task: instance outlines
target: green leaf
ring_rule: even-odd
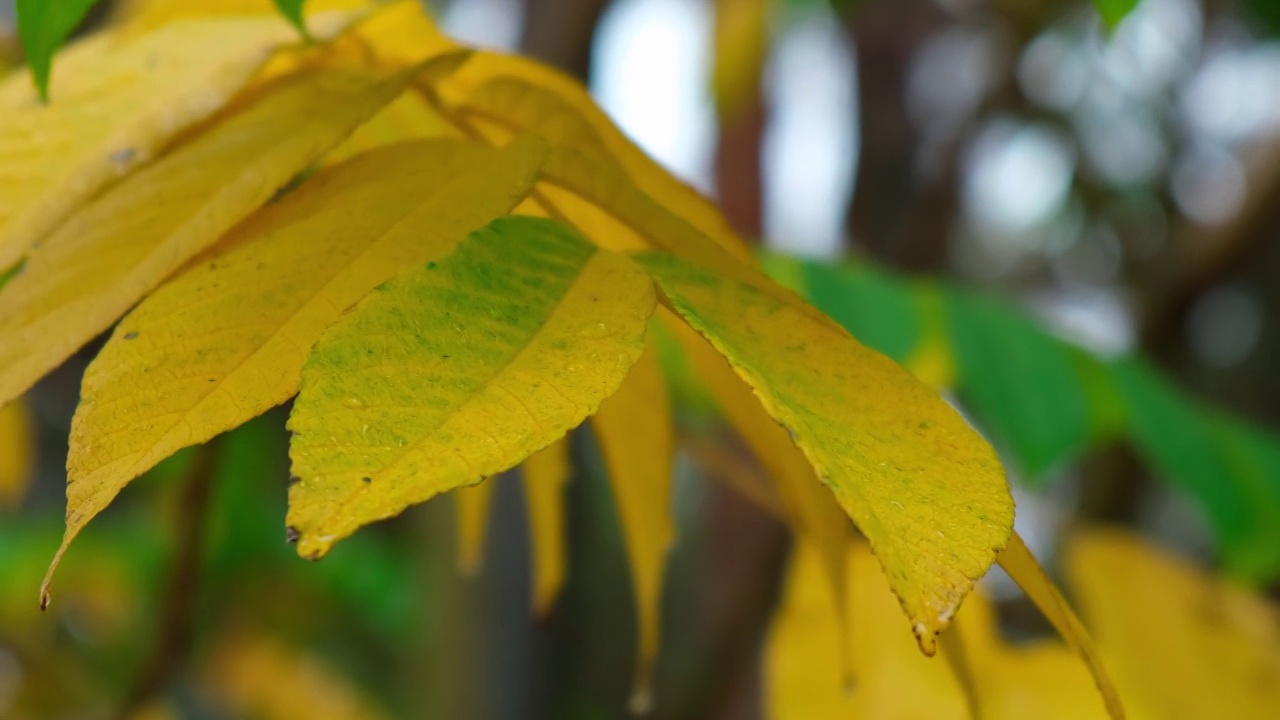
[[[1012,455],[1019,469],[1032,480],[1042,476],[1046,471],[1078,455],[1090,440],[1090,419],[1086,397],[1067,346],[1040,329],[1034,322],[989,299],[948,289],[946,306],[951,343],[957,361],[962,395],[980,417],[981,422]]]
[[[1113,29],[1131,13],[1141,0],[1093,0],[1095,6],[1102,18],[1108,29]]]
[[[307,29],[303,15],[303,7],[306,0],[273,0],[275,5],[281,13],[299,32],[304,38],[310,40],[311,37]]]
[[[1196,498],[1215,534],[1221,541],[1227,563],[1233,565],[1238,562],[1238,555],[1247,547],[1253,512],[1226,458],[1216,442],[1206,412],[1181,394],[1171,382],[1138,360],[1126,359],[1114,363],[1112,367],[1118,386],[1128,405],[1131,431],[1138,450],[1159,473]]]
[[[33,81],[42,101],[48,102],[48,88],[53,57],[56,51],[99,0],[17,0],[16,7],[19,37]]]

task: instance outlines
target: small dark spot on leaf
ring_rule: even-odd
[[[306,559],[312,561],[318,561],[321,557],[321,553],[318,549],[306,556]]]
[[[216,382],[216,378],[210,378],[209,377],[208,382],[212,383]]]
[[[428,270],[433,270],[437,267],[437,263],[433,261],[427,263],[427,266],[426,266]]]
[[[448,355],[442,355],[441,358],[444,359],[448,359],[452,356]]]
[[[372,482],[372,481],[371,477],[364,477],[363,476],[362,481],[367,484]]]
[[[294,475],[290,475],[288,482],[288,486],[292,486],[296,484],[301,481],[301,477]]]
[[[300,533],[297,528],[290,526],[286,526],[286,542],[292,544],[297,542],[300,537]]]
[[[126,333],[123,337],[126,340],[131,340],[137,338],[140,334],[136,331],[131,331]]]
[[[123,148],[110,153],[109,158],[112,163],[121,169],[130,164],[137,156],[137,151],[133,148]]]

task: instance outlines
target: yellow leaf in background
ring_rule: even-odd
[[[421,1],[416,0],[405,0],[384,6],[356,29],[355,35],[366,44],[366,50],[380,62],[391,64],[414,65],[430,57],[465,49],[442,32],[428,16]],[[429,87],[441,78],[422,78],[418,82]]]
[[[672,518],[672,469],[674,458],[672,417],[664,378],[654,346],[649,342],[643,355],[616,393],[602,403],[592,422],[607,467],[610,485],[628,557],[637,617],[637,664],[631,705],[634,713],[645,714],[652,704],[653,669],[660,645],[662,588],[667,555],[674,542],[675,530]]]
[[[716,205],[663,169],[619,130],[596,104],[580,83],[550,68],[527,59],[487,52],[477,52],[460,71],[435,87],[444,105],[468,118],[499,125],[512,133],[536,131],[552,143],[580,148],[595,165],[617,167],[637,189],[681,217],[737,259],[753,263],[750,247],[735,234]]]
[[[319,657],[302,648],[292,647],[270,636],[239,633],[221,638],[202,673],[205,692],[215,704],[235,717],[249,717],[261,720],[378,720],[385,717],[355,684]]]
[[[570,447],[567,435],[531,456],[524,462],[522,470],[532,549],[532,568],[533,580],[532,603],[535,616],[544,616],[550,611],[563,586],[566,573],[565,487],[570,477]]]
[[[404,73],[388,77],[354,69],[317,71],[286,79],[247,109],[220,122],[205,133],[130,176],[70,217],[29,255],[22,271],[0,290],[0,403],[16,397],[118,318],[188,260],[214,243],[221,235],[270,199],[274,193],[399,93],[409,79]]]
[[[748,105],[760,92],[765,63],[769,54],[771,38],[769,25],[770,15],[775,9],[773,0],[714,0],[714,18],[712,89],[721,123],[736,118],[749,109]]]
[[[384,147],[323,172],[236,228],[220,246],[224,253],[203,259],[150,296],[125,318],[87,371],[71,431],[66,546],[84,524],[109,503],[127,483],[181,447],[203,443],[295,395],[306,353],[325,328],[370,290],[400,272],[446,254],[471,231],[510,210],[532,184],[543,151],[540,141],[528,138],[499,151],[459,141],[422,141]]]
[[[870,540],[925,652],[933,652],[934,642],[976,580],[986,572],[1012,531],[1013,505],[1000,463],[991,447],[942,399],[883,355],[863,347],[845,333],[761,291],[665,254],[637,256],[661,289],[664,303],[713,344],[754,390],[768,412],[788,430],[847,513]]]
[[[272,0],[177,0],[123,0],[113,4],[110,19],[113,23],[130,25],[130,29],[153,28],[184,19],[224,16],[269,15],[280,23],[287,23]],[[327,11],[351,11],[366,8],[373,4],[370,0],[306,0],[304,8],[308,17]]]
[[[1114,529],[1081,533],[1067,544],[1066,568],[1082,610],[1128,704],[1137,704],[1142,716],[1154,718],[1274,718],[1280,705],[1280,608],[1257,595],[1208,574],[1165,553],[1147,548],[1131,535]]]
[[[301,389],[290,418],[292,471],[299,479],[290,489],[287,523],[299,533],[298,554],[317,558],[362,525],[392,516],[439,493],[476,483],[514,466],[579,424],[618,388],[643,350],[646,324],[655,304],[652,285],[642,271],[625,257],[598,250],[559,224],[527,218],[500,219],[474,234],[445,259],[411,271],[381,286],[323,334],[305,364]]]
[[[958,646],[967,654],[966,662],[978,705],[978,711],[974,716],[985,720],[1039,718],[1052,718],[1064,720],[1105,720],[1107,714],[1090,674],[1075,654],[1055,639],[1012,645],[1004,642],[996,623],[995,610],[990,601],[979,592],[971,595],[957,615],[954,627],[942,636],[943,653],[952,648],[952,639],[962,639]]]
[[[1077,652],[1087,665],[1103,698],[1110,716],[1115,720],[1121,720],[1125,715],[1120,699],[1100,659],[1089,635],[1057,588],[1038,563],[1018,534],[1014,532],[998,558],[999,564],[1027,595],[1059,633],[1068,646]]]
[[[49,106],[40,103],[27,72],[8,75],[0,85],[0,271],[14,265],[33,244],[62,222],[70,212],[159,152],[180,131],[214,114],[249,81],[277,47],[296,39],[296,31],[277,18],[224,18],[176,23],[158,31],[124,41],[104,33],[73,44],[57,56]],[[351,15],[330,15],[325,27],[316,27],[318,38],[335,34],[352,19]]]
[[[475,575],[482,568],[484,544],[491,504],[496,486],[495,480],[487,480],[476,485],[460,488],[453,493],[457,515],[458,564],[461,571],[469,575]]]
[[[941,659],[922,656],[901,621],[901,611],[866,543],[851,543],[847,554],[848,612],[853,627],[847,640],[832,631],[828,581],[817,550],[803,539],[795,544],[785,579],[781,604],[768,632],[764,653],[765,709],[769,720],[901,720],[905,718],[927,718],[931,720],[968,720],[967,705],[947,666]],[[839,671],[842,653],[852,656],[854,683],[851,687],[842,683]],[[838,644],[844,639],[850,645],[842,651]]]
[[[846,603],[844,598],[847,545],[852,539],[852,525],[829,491],[823,488],[811,465],[783,428],[767,414],[749,386],[738,377],[725,359],[700,335],[665,308],[660,308],[658,315],[680,345],[697,378],[705,386],[717,403],[725,420],[746,443],[771,476],[789,521],[818,553],[828,583],[832,628],[845,635],[848,631],[848,620],[844,614]],[[840,675],[847,675],[851,669],[846,655],[841,658]]]
[[[0,407],[0,510],[11,510],[21,501],[31,480],[34,469],[35,441],[31,422],[26,404],[19,400]]]

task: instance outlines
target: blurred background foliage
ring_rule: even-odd
[[[1005,455],[1018,503],[1018,529],[1051,566],[1069,529],[1098,522],[1124,526],[1185,557],[1274,595],[1280,566],[1280,282],[1280,4],[1269,0],[922,0],[444,0],[430,3],[446,29],[464,40],[530,54],[584,80],[623,129],[678,175],[717,198],[738,230],[761,241],[766,267],[864,340],[944,390]],[[622,716],[630,686],[634,627],[624,554],[597,447],[585,431],[576,434],[569,506],[569,584],[547,618],[530,617],[527,530],[517,478],[498,477],[482,571],[468,578],[457,569],[453,499],[441,499],[356,535],[319,564],[302,563],[283,540],[287,443],[278,411],[167,462],[129,490],[69,555],[52,616],[38,617],[36,587],[61,531],[66,430],[92,346],[0,417],[0,717],[110,717],[122,705],[133,718],[329,717],[609,718]],[[760,718],[761,644],[791,543],[783,526],[740,492],[759,473],[748,453],[722,429],[697,387],[671,366],[683,436],[676,500],[678,540],[669,565],[656,718]],[[1043,635],[1046,626],[997,570],[983,584],[1005,633],[1022,638]],[[10,3],[0,2],[0,68],[21,64]],[[90,27],[113,9],[104,0],[86,20]],[[708,481],[699,464],[738,487]]]

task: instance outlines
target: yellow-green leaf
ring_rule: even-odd
[[[637,661],[631,705],[636,713],[647,712],[652,703],[653,669],[660,645],[662,587],[667,555],[674,541],[675,531],[671,513],[672,492],[673,434],[671,413],[664,379],[655,349],[651,343],[617,392],[603,402],[591,421],[606,462],[613,497],[629,561],[637,618]]]
[[[23,498],[33,471],[34,437],[27,406],[23,401],[14,401],[0,407],[0,510],[10,510]]]
[[[541,143],[531,137],[499,151],[459,141],[419,141],[380,148],[323,172],[236,228],[220,245],[225,252],[202,260],[146,299],[125,318],[87,371],[71,432],[66,543],[130,481],[181,447],[201,443],[252,418],[296,393],[306,353],[325,328],[370,290],[400,272],[445,255],[470,232],[511,209],[532,184],[542,153]]]
[[[757,459],[769,472],[787,518],[819,555],[829,590],[832,629],[846,635],[848,631],[848,619],[845,615],[845,575],[847,547],[852,538],[852,526],[830,493],[822,487],[812,466],[782,427],[768,415],[749,387],[718,352],[700,335],[664,308],[660,308],[659,315],[680,345],[696,376],[714,398],[724,418],[753,451]],[[842,676],[850,672],[849,657],[842,654],[840,668]]]
[[[1101,693],[1110,717],[1114,720],[1120,720],[1126,716],[1120,699],[1089,635],[1057,588],[1038,563],[1016,531],[1011,536],[1007,545],[1001,552],[998,559],[999,564],[1022,589],[1055,628],[1064,640],[1084,661],[1093,676],[1098,689]]]
[[[115,320],[182,265],[271,198],[274,193],[402,91],[410,76],[403,73],[389,76],[353,69],[312,71],[287,79],[248,107],[150,165],[134,173],[68,219],[30,254],[22,271],[0,291],[0,403],[14,398]]]
[[[484,545],[490,509],[496,484],[491,480],[472,486],[459,488],[453,493],[456,511],[458,554],[458,566],[464,574],[475,575],[482,567]]]
[[[52,88],[54,101],[47,106],[39,102],[27,72],[9,74],[0,85],[0,271],[14,265],[34,243],[63,221],[68,213],[156,154],[179,132],[213,114],[247,83],[277,47],[297,36],[277,18],[221,18],[176,23],[152,33],[126,39],[103,33],[75,43],[58,57]],[[333,35],[353,18],[339,13],[316,30],[319,37]]]
[[[637,258],[658,283],[664,302],[712,344],[755,391],[767,411],[787,429],[845,510],[871,542],[924,650],[932,653],[936,636],[946,625],[975,580],[986,572],[1011,533],[1013,506],[1003,471],[992,448],[940,397],[885,357],[858,344],[847,333],[759,289],[722,276],[670,255],[646,254]]]
[[[532,549],[533,583],[532,604],[535,615],[544,616],[549,612],[563,586],[566,573],[565,487],[570,477],[569,441],[567,436],[531,456],[524,462],[522,470]]]
[[[1083,612],[1134,716],[1161,718],[1271,718],[1280,706],[1280,606],[1223,579],[1216,579],[1187,562],[1151,548],[1119,530],[1093,530],[1077,536],[1067,545],[1066,568]]]
[[[381,286],[321,337],[304,367],[301,389],[290,419],[292,471],[300,479],[291,487],[288,523],[299,535],[298,552],[316,558],[362,525],[394,515],[441,492],[476,483],[512,467],[555,440],[595,411],[601,401],[616,391],[643,350],[645,327],[655,302],[651,283],[631,260],[596,248],[558,224],[525,218],[501,219],[469,237],[448,257],[405,274]]]

